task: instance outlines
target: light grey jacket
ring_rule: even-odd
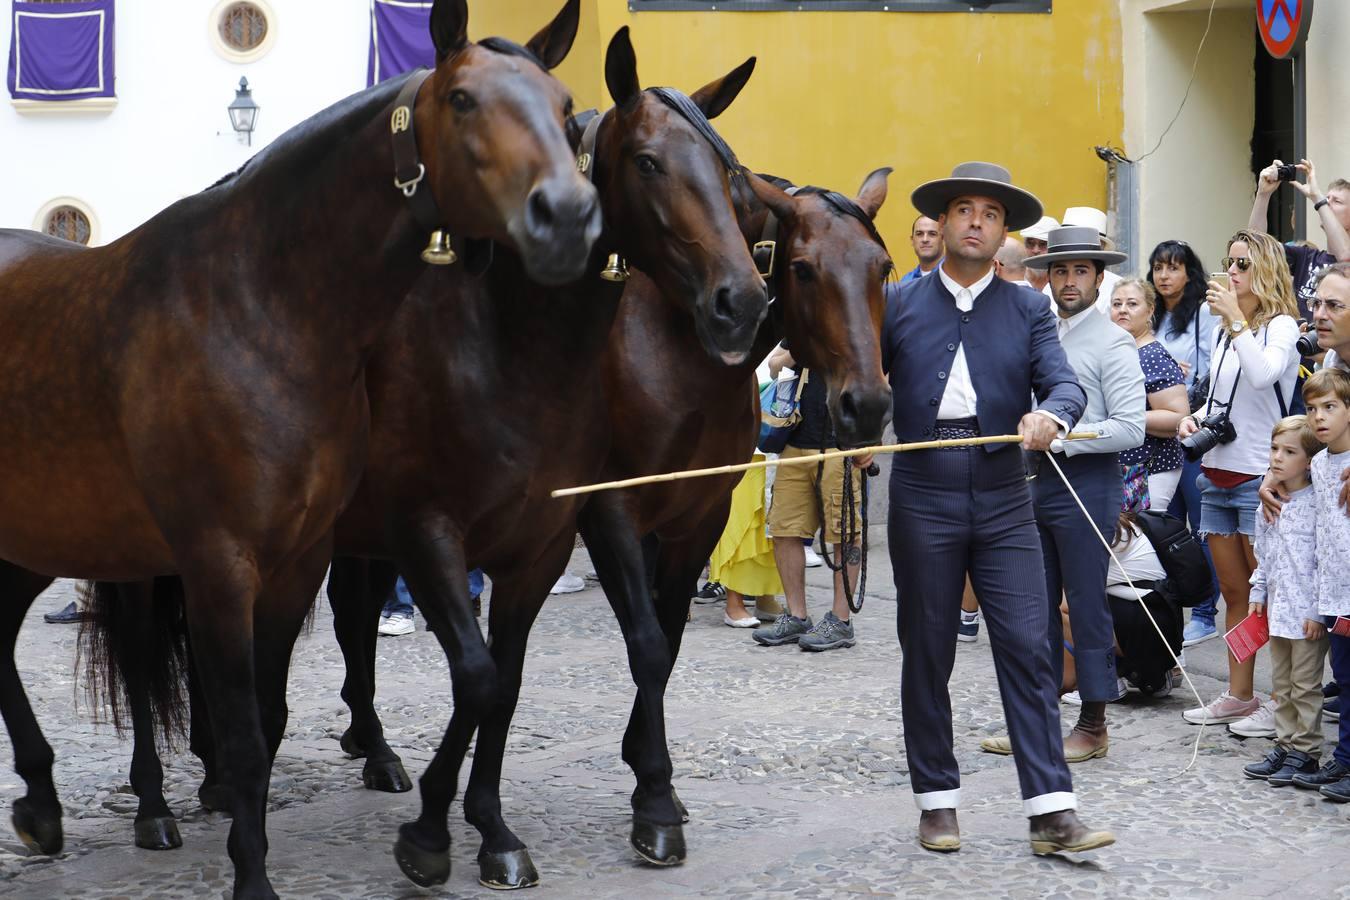
[[[1062,339],[1063,349],[1087,397],[1085,412],[1074,428],[1074,432],[1096,432],[1101,436],[1095,440],[1064,442],[1063,451],[1067,457],[1088,453],[1111,453],[1138,447],[1144,442],[1147,401],[1144,378],[1135,341],[1130,334],[1104,316],[1089,310]]]

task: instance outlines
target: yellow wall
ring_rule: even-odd
[[[907,196],[919,182],[947,175],[956,163],[974,158],[1008,165],[1018,183],[1034,191],[1057,218],[1070,205],[1106,205],[1105,167],[1091,149],[1098,144],[1120,145],[1123,123],[1118,0],[1060,0],[1051,15],[1015,14],[629,12],[626,0],[583,0],[582,36],[560,75],[574,89],[580,106],[610,104],[603,87],[603,50],[618,27],[631,25],[643,86],[670,85],[690,92],[755,54],[758,69],[741,96],[716,124],[744,162],[757,170],[854,193],[872,168],[892,165],[891,196],[880,216],[880,227],[898,264],[913,266],[907,231],[915,215]],[[475,35],[489,18],[502,34],[517,36],[530,31],[554,4],[545,0],[494,0],[473,6]],[[510,25],[512,17],[523,17],[528,24]]]

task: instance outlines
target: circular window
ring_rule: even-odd
[[[49,202],[40,210],[35,218],[34,228],[51,236],[86,245],[94,244],[98,239],[99,226],[96,218],[88,205],[72,197],[60,197]]]
[[[216,49],[226,58],[236,62],[250,62],[266,54],[274,41],[276,28],[275,15],[266,0],[221,0],[211,14],[211,36]]]

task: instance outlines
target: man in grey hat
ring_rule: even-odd
[[[1040,465],[1032,488],[1043,553],[1047,594],[1054,604],[1047,639],[1058,686],[1062,678],[1064,637],[1057,603],[1062,594],[1068,602],[1078,694],[1082,701],[1079,720],[1065,741],[1064,755],[1072,763],[1107,755],[1106,705],[1121,695],[1116,674],[1113,626],[1105,589],[1109,559],[1106,543],[1114,534],[1124,494],[1118,452],[1140,446],[1145,438],[1146,398],[1145,381],[1133,336],[1093,310],[1106,266],[1125,260],[1125,254],[1102,249],[1100,232],[1090,225],[1058,228],[1050,232],[1048,253],[1027,261],[1028,266],[1048,271],[1060,341],[1088,400],[1078,431],[1098,433],[1097,439],[1051,444],[1052,465]],[[997,736],[980,744],[986,752],[1012,753],[1017,741]],[[1086,530],[1083,513],[1054,466],[1063,472],[1089,513],[1098,534]]]
[[[954,754],[949,692],[964,584],[968,575],[984,614],[1011,733],[1020,751],[1015,758],[1033,852],[1085,851],[1115,842],[1110,832],[1089,830],[1078,818],[1072,780],[1063,756],[1056,680],[1046,641],[1050,622],[1043,561],[1021,455],[1016,443],[917,451],[896,456],[891,471],[888,534],[898,601],[898,630],[902,653],[901,695],[905,745],[915,799],[920,809],[919,841],[926,849],[947,853],[961,848],[956,813],[961,777]],[[992,262],[1009,229],[1028,227],[1042,216],[1042,205],[1033,195],[1013,185],[1007,169],[988,163],[965,163],[948,178],[923,184],[912,193],[914,207],[941,224],[947,255],[934,274],[890,292],[883,325],[882,357],[894,391],[894,429],[901,442],[1019,433],[1028,449],[1044,450],[1082,414],[1086,401],[1057,339],[1053,320],[1041,294],[994,277]],[[1030,410],[1033,393],[1040,406]]]

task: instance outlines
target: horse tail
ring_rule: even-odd
[[[95,709],[106,708],[120,735],[126,733],[134,697],[148,700],[152,720],[166,746],[172,747],[187,734],[188,711],[186,689],[189,666],[183,583],[177,576],[160,576],[151,585],[92,582],[83,585],[81,591],[87,615],[81,629],[77,665],[85,664],[88,694]]]

